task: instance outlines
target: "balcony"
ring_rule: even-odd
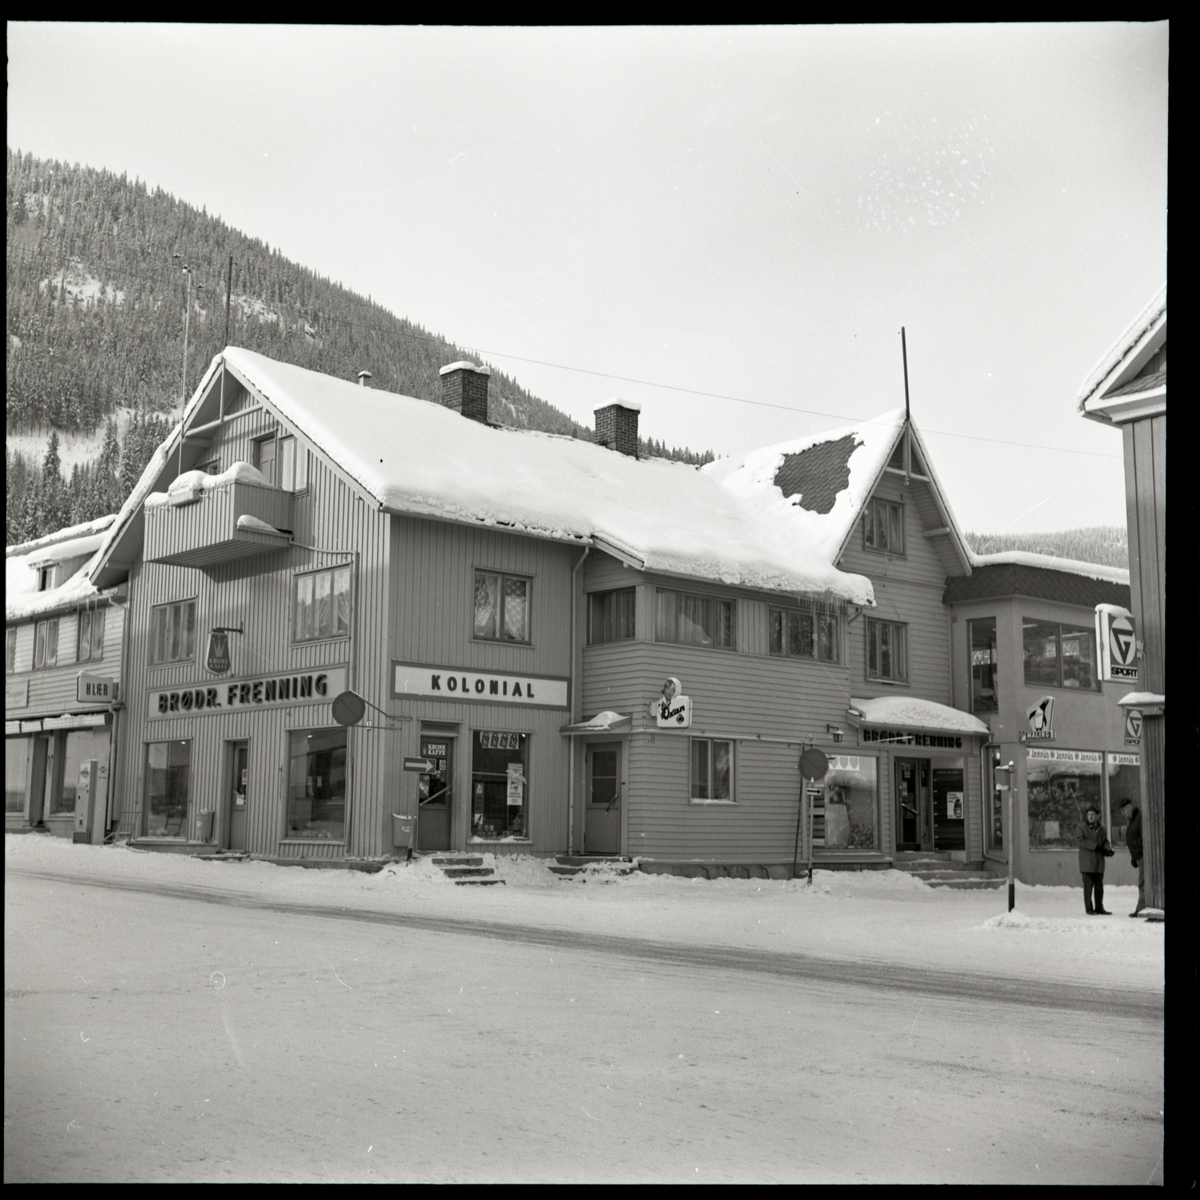
[[[287,549],[292,527],[293,493],[237,478],[205,477],[192,471],[175,482],[168,493],[151,496],[145,503],[145,560],[206,570],[223,564]]]

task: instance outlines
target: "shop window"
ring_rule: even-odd
[[[1101,777],[1103,755],[1098,752],[1029,748],[1027,752],[1026,782],[1029,822],[1029,844],[1031,849],[1076,848],[1076,829],[1084,820],[1086,808],[1092,803],[1102,812]]]
[[[1095,690],[1098,686],[1094,628],[1023,618],[1024,678],[1027,685]]]
[[[871,680],[906,682],[908,678],[907,661],[907,626],[903,624],[866,618],[867,678]]]
[[[185,838],[187,834],[191,743],[187,741],[171,741],[146,744],[145,796],[145,828],[147,836],[174,837]]]
[[[656,641],[719,648],[732,648],[734,644],[734,602],[707,596],[658,589],[656,596]]]
[[[778,656],[801,657],[836,663],[840,661],[840,625],[836,610],[822,605],[815,605],[804,609],[768,608],[768,628],[769,654]]]
[[[298,642],[344,637],[350,636],[351,570],[348,565],[296,576],[294,616],[294,640]]]
[[[347,733],[343,727],[335,730],[294,731],[290,733],[288,818],[287,838],[344,841],[346,832]]]
[[[589,594],[589,644],[600,644],[635,638],[636,588],[628,588]]]
[[[509,731],[476,730],[474,734],[472,756],[472,837],[484,839],[524,838],[528,836],[527,809],[528,734]]]
[[[867,505],[863,517],[863,545],[867,550],[901,556],[905,554],[905,513],[903,504],[880,499],[871,499]]]
[[[830,757],[828,770],[822,782],[823,794],[814,805],[812,834],[815,848],[879,850],[878,762],[876,758],[856,755],[835,755]]]
[[[507,642],[526,643],[530,642],[530,603],[531,583],[529,579],[499,573],[476,570],[475,574],[474,593],[474,636],[481,639]]]
[[[6,628],[6,674],[11,674],[15,672],[16,643],[17,637],[17,628],[14,626]]]
[[[691,784],[690,795],[693,802],[734,802],[734,743],[729,740],[703,739],[691,739]]]
[[[103,655],[105,620],[105,609],[79,611],[78,632],[78,647],[77,660],[81,662],[101,659]]]
[[[972,712],[978,713],[998,711],[996,687],[997,652],[997,620],[993,617],[968,621],[968,632],[970,647]]]
[[[1108,812],[1106,818],[1106,826],[1109,830],[1111,843],[1115,847],[1124,847],[1126,843],[1127,820],[1120,806],[1123,799],[1128,797],[1136,807],[1141,808],[1140,756],[1135,753],[1107,753],[1106,761]]]
[[[195,658],[196,624],[196,602],[192,600],[157,606],[151,610],[151,630],[150,661],[151,665],[190,661]]]
[[[57,656],[59,625],[59,620],[56,618],[35,623],[34,655],[33,669],[51,668],[57,665]]]
[[[27,737],[6,738],[5,807],[6,814],[24,815],[26,798],[29,786],[29,770],[32,745],[32,739]]]

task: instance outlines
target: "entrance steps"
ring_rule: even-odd
[[[639,868],[629,859],[611,855],[567,855],[561,854],[555,856],[555,862],[548,867],[551,872],[561,876],[574,876],[585,872],[590,868],[604,868],[602,873],[606,876],[623,876],[635,873]]]
[[[954,860],[949,852],[895,851],[893,859],[893,868],[905,871],[916,876],[932,887],[943,887],[961,889],[999,889],[1005,886],[1006,880],[981,867],[971,866],[960,860]]]
[[[451,856],[439,855],[431,858],[431,863],[441,869],[443,873],[457,885],[489,885],[504,884],[505,880],[495,875],[493,867],[484,867],[482,857],[469,855]]]

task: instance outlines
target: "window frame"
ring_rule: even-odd
[[[637,588],[633,587],[610,589],[588,593],[588,645],[600,645],[636,639]],[[597,625],[601,625],[601,632],[622,623],[626,617],[616,598],[626,596],[630,598],[627,632],[616,632],[609,636],[596,636]],[[597,618],[597,604],[603,609]]]
[[[967,618],[967,649],[969,677],[968,681],[972,714],[999,712],[997,680],[999,675],[998,632],[998,621],[996,616]],[[975,626],[985,627],[991,625],[991,639],[988,645],[977,647],[975,637]],[[990,698],[984,694],[984,678],[989,668],[991,674],[987,676],[991,690]],[[977,661],[976,654],[990,653],[990,659],[986,661],[981,658]]]
[[[655,588],[654,639],[657,643],[687,646],[709,650],[737,651],[737,601],[706,593],[688,592],[667,588]],[[708,642],[679,637],[681,619],[690,619],[682,616],[680,600],[711,605],[711,629]],[[673,597],[670,619],[673,636],[663,636],[663,602],[666,597]],[[726,629],[728,633],[728,642],[718,642],[716,636],[719,631],[718,606],[724,606],[727,610]]]
[[[1022,623],[1023,680],[1026,686],[1035,688],[1052,687],[1065,690],[1096,693],[1101,690],[1098,649],[1094,627],[1081,626],[1066,622],[1023,616]],[[1055,659],[1057,681],[1030,678],[1029,666],[1031,657],[1027,648],[1032,640],[1046,640],[1044,636],[1037,639],[1029,638],[1025,630],[1038,626],[1054,627]],[[1091,649],[1091,657],[1087,660],[1091,673],[1091,683],[1067,683],[1064,649],[1064,629],[1071,637],[1082,635],[1087,638]]]
[[[840,666],[842,660],[842,621],[840,613],[836,607],[814,602],[806,607],[768,605],[768,654],[772,657],[797,658]],[[791,633],[792,617],[799,619],[809,617],[812,623],[811,634],[812,654],[793,650]],[[831,656],[822,654],[822,622],[832,618],[833,628],[831,643],[833,652]],[[779,623],[779,649],[774,648],[775,623],[777,618]]]
[[[284,840],[309,844],[344,844],[348,841],[351,791],[349,779],[351,764],[346,726],[286,729],[288,761],[285,806]],[[336,830],[336,821],[330,831],[304,832],[313,827],[313,811],[319,800],[330,814],[341,810],[340,835]],[[312,761],[317,756],[326,756],[329,772],[322,786],[325,795],[317,795],[315,787],[309,792]],[[302,739],[311,742],[316,737],[323,743],[314,749],[309,746],[305,755],[297,755],[296,748]],[[297,763],[304,763],[303,775],[297,777]],[[303,804],[308,804],[308,812],[302,813]]]
[[[277,431],[253,439],[253,466],[268,479],[270,486],[295,494],[308,490],[308,453],[294,434]],[[271,475],[267,474],[262,465],[263,450],[270,443]]]
[[[195,662],[197,657],[198,629],[198,600],[194,597],[151,606],[150,612],[150,632],[148,656],[148,665],[153,668],[170,666],[180,663]],[[158,628],[159,614],[169,610],[178,608],[182,612],[190,605],[192,609],[192,620],[190,653],[182,654],[178,657],[157,658],[157,654],[160,637]]]
[[[354,573],[348,562],[334,566],[297,572],[293,576],[293,585],[291,593],[292,619],[291,623],[292,641],[293,645],[305,645],[349,639],[352,631],[355,599],[354,588]],[[329,610],[334,623],[334,631],[322,633],[318,631],[308,636],[302,636],[300,632],[301,605],[300,592],[303,581],[316,579],[321,576],[329,576]],[[335,577],[344,572],[347,577],[347,606],[344,632],[338,631]],[[309,603],[316,608],[316,586],[314,581],[313,588],[313,599]]]
[[[193,738],[161,738],[143,743],[144,747],[143,765],[145,774],[143,779],[141,824],[146,837],[177,838],[186,841],[191,839],[192,801],[191,776],[194,763],[192,752]],[[162,832],[150,829],[151,815],[151,804],[152,768],[150,758],[152,749],[157,746],[168,746],[166,765],[161,768],[165,773],[186,765],[186,780],[182,819],[177,833]],[[171,763],[170,750],[171,746],[185,746],[186,763]]]
[[[33,670],[51,669],[57,667],[57,659],[59,636],[59,618],[55,617],[35,622],[34,633]],[[47,645],[52,642],[52,649],[47,652]]]
[[[887,621],[877,618],[865,618],[866,623],[864,632],[866,679],[872,682],[907,685],[910,681],[908,662],[908,622]],[[877,665],[882,659],[882,644],[876,644],[875,633],[885,627],[890,630],[901,632],[902,642],[898,653],[894,645],[888,649],[894,660],[899,652],[902,674],[884,674],[879,670],[871,670],[872,650],[876,650]]]
[[[906,503],[902,501],[892,500],[880,497],[872,497],[868,502],[863,517],[862,527],[863,533],[863,550],[902,558],[907,556]],[[891,517],[893,509],[898,517],[898,529],[901,546],[898,550],[890,545],[892,529]],[[883,510],[884,526],[889,545],[879,545],[876,530],[881,529],[879,509]]]
[[[77,662],[89,662],[102,660],[104,655],[104,641],[106,621],[106,609],[98,607],[93,609],[80,609],[78,613],[77,644]],[[85,624],[88,629],[85,647]]]
[[[496,644],[516,646],[532,646],[532,585],[534,581],[532,576],[489,568],[476,567],[473,571],[472,610],[472,639]],[[505,637],[506,628],[507,586],[510,581],[524,583],[526,589],[525,596],[524,638]],[[492,635],[480,631],[478,616],[477,598],[479,594],[479,581],[481,576],[495,577],[498,582],[496,594],[498,603],[495,614],[496,633]]]
[[[736,771],[737,761],[737,738],[688,738],[689,803],[699,805],[731,805],[737,803]],[[725,784],[728,794],[723,796],[711,795],[716,788],[717,755],[714,749],[718,746],[727,747],[728,763],[725,773]],[[705,747],[703,769],[704,779],[702,783],[698,783],[698,751],[701,746]],[[701,790],[708,795],[698,795]]]

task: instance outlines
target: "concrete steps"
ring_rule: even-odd
[[[505,880],[496,876],[493,868],[483,866],[482,857],[468,855],[458,856],[437,855],[430,860],[433,865],[441,869],[443,873],[457,885],[489,885],[504,884]]]
[[[909,852],[897,851],[894,856],[893,865],[895,869],[905,871],[916,876],[932,887],[944,887],[965,890],[996,890],[1005,886],[1006,880],[981,867],[971,866],[962,861],[953,859],[949,852]]]

